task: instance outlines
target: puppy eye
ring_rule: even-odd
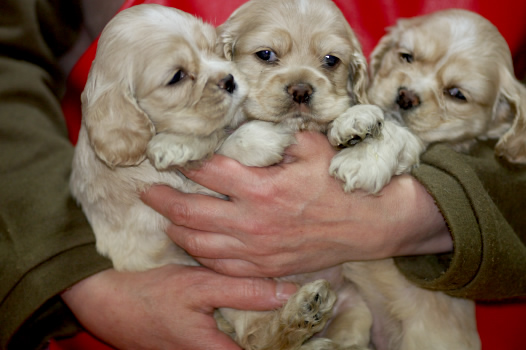
[[[256,56],[260,59],[267,62],[272,63],[278,61],[278,59],[276,55],[273,51],[269,50],[264,50],[256,52]]]
[[[324,58],[323,63],[326,66],[332,68],[338,65],[340,61],[340,60],[338,57],[330,55],[326,55]]]
[[[448,89],[447,90],[446,88],[445,93],[454,98],[459,100],[466,101],[467,101],[466,97],[463,94],[458,88],[454,87]]]
[[[168,83],[167,85],[173,85],[177,83],[186,77],[186,73],[181,70],[180,70],[176,72],[172,78]]]
[[[414,58],[412,54],[403,52],[401,53],[400,54],[400,59],[405,62],[410,63],[414,62]]]

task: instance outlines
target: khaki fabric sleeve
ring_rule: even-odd
[[[502,165],[493,155],[493,144],[480,142],[469,155],[460,154],[443,145],[432,146],[422,157],[422,163],[412,174],[425,186],[434,198],[448,225],[453,238],[454,250],[452,254],[417,257],[404,257],[396,259],[397,265],[410,280],[425,288],[444,291],[451,295],[481,300],[498,299],[526,295],[526,169],[512,169]]]
[[[69,194],[68,184],[73,148],[69,142],[59,102],[64,80],[57,66],[56,57],[64,53],[72,42],[81,23],[80,8],[76,1],[2,0],[0,6],[0,249],[0,349],[37,349],[50,337],[68,334],[78,329],[73,317],[60,299],[60,293],[75,283],[97,272],[111,267],[111,263],[96,252],[93,234],[86,219]]]

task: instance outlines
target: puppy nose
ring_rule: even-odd
[[[305,104],[309,102],[310,97],[313,93],[313,89],[311,85],[310,84],[298,83],[300,84],[295,84],[288,87],[287,91],[288,91],[289,95],[291,95],[294,101],[299,104]]]
[[[420,99],[417,94],[412,91],[405,88],[400,88],[398,92],[398,96],[396,100],[396,102],[402,109],[407,110],[411,109],[420,105]]]
[[[226,90],[227,92],[232,93],[235,91],[236,87],[235,81],[233,76],[231,73],[224,78],[219,81],[218,86],[222,89]]]

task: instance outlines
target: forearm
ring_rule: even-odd
[[[471,156],[459,154],[443,146],[433,148],[423,156],[423,165],[414,171],[414,175],[421,181],[434,197],[449,226],[454,242],[454,253],[450,256],[432,256],[400,258],[396,261],[403,271],[413,282],[427,288],[444,290],[453,295],[478,299],[494,299],[524,295],[526,291],[526,249],[524,245],[526,219],[521,208],[525,207],[526,190],[524,185],[526,181],[524,169],[509,170],[501,166],[494,157],[491,145],[481,144]]]

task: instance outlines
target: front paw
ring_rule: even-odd
[[[234,159],[246,166],[254,166],[261,167],[273,165],[278,163],[282,160],[285,149],[296,142],[293,132],[285,126],[268,122],[260,121],[252,121],[242,125],[231,135],[227,138],[217,152],[218,153]]]
[[[350,108],[332,122],[328,135],[329,142],[334,146],[342,148],[346,147],[353,146],[362,141],[368,137],[378,138],[381,134],[384,118],[384,113],[378,106],[372,105],[357,105]]]
[[[376,151],[375,147],[368,147],[371,145],[361,144],[359,148],[350,148],[344,149],[334,156],[331,162],[329,170],[330,175],[341,181],[345,192],[351,192],[355,190],[360,189],[373,194],[379,192],[390,180],[394,173],[392,169],[394,166],[394,159],[385,158]]]
[[[147,147],[147,155],[150,161],[157,170],[165,170],[172,166],[181,167],[189,166],[193,162],[204,160],[212,155],[216,146],[219,142],[221,135],[212,134],[206,137],[200,138],[191,135],[167,134],[158,134],[151,139]]]
[[[301,287],[288,301],[283,310],[281,317],[282,323],[287,325],[291,330],[299,332],[305,339],[322,330],[332,315],[332,309],[336,301],[335,293],[332,291],[328,282],[324,280],[317,280]]]

